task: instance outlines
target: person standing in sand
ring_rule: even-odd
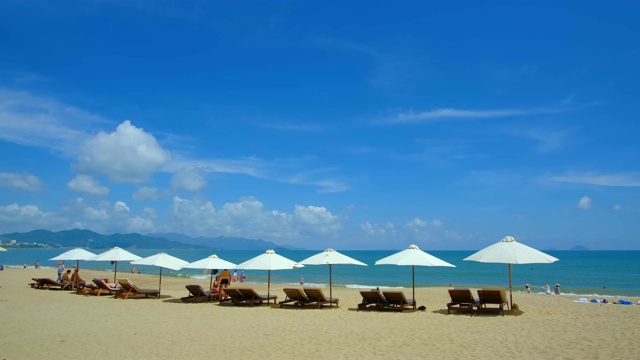
[[[234,270],[234,271],[231,281],[232,282],[234,283],[238,281],[238,277],[237,270]]]
[[[231,274],[228,269],[224,269],[220,274],[220,285],[219,290],[221,300],[222,299],[226,299],[228,295],[224,292],[224,288],[228,287],[231,281]]]
[[[554,290],[554,291],[556,295],[560,295],[561,294],[560,287],[559,283],[556,283]]]
[[[58,264],[58,277],[57,281],[60,282],[62,282],[62,278],[64,271],[64,263],[63,261],[59,261]]]

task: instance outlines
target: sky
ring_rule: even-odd
[[[640,250],[640,122],[638,116],[640,73],[640,3],[629,1],[432,1],[58,1],[7,1],[0,4],[0,234],[43,229],[54,231],[79,228],[103,233],[178,233],[195,236],[261,239],[306,249],[403,249],[414,243],[424,250],[478,250],[509,235],[534,248],[566,250],[580,244],[590,249]]]

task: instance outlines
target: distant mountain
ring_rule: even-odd
[[[13,240],[19,243],[35,243],[44,244],[53,247],[78,247],[101,248],[109,248],[117,246],[122,248],[159,249],[206,249],[208,246],[187,243],[169,240],[165,238],[147,236],[135,233],[127,234],[121,234],[103,235],[89,230],[77,229],[53,232],[46,230],[36,230],[24,233],[11,233],[0,235],[3,239],[3,242]]]
[[[190,237],[184,234],[172,233],[158,233],[154,234],[147,234],[147,236],[163,238],[182,243],[209,247],[211,248],[223,250],[248,250],[265,251],[271,249],[275,250],[284,249],[288,249],[292,250],[297,248],[278,245],[272,242],[259,239],[249,239],[238,237]]]
[[[576,245],[569,250],[574,251],[587,251],[590,250],[586,247],[582,245]]]

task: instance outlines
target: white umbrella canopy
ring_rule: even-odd
[[[432,266],[455,267],[455,266],[423,251],[419,249],[419,247],[415,245],[410,245],[409,248],[379,260],[375,262],[375,265],[389,265],[408,266],[412,266],[412,284],[414,304],[414,309],[416,308],[415,289],[415,266]]]
[[[276,254],[274,250],[267,250],[266,252],[237,265],[235,268],[243,270],[268,270],[268,297],[270,294],[270,272],[273,270],[285,270],[303,267],[303,265],[299,264],[294,261],[280,255]]]
[[[148,265],[160,267],[159,286],[159,296],[161,291],[162,269],[167,268],[174,270],[178,270],[189,264],[188,262],[173,256],[167,254],[161,251],[160,253],[144,258],[137,260],[131,262],[131,264],[140,265]]]
[[[79,270],[79,260],[87,260],[96,256],[96,254],[83,249],[79,247],[77,248],[67,251],[49,260],[56,261],[66,261],[64,260],[73,261],[73,260],[77,261],[77,266]]]
[[[119,247],[115,247],[111,249],[95,256],[86,260],[91,261],[112,261],[115,263],[114,268],[114,283],[116,282],[117,268],[117,263],[120,261],[132,261],[141,259],[142,258],[130,252]]]
[[[329,265],[330,279],[330,297],[332,297],[332,265],[336,264],[351,265],[355,265],[366,266],[368,265],[341,253],[333,249],[329,248],[324,251],[308,258],[300,262],[301,264],[306,265]]]
[[[510,236],[505,236],[501,241],[485,248],[464,259],[466,261],[474,261],[488,263],[504,263],[508,264],[509,283],[510,293],[510,309],[513,304],[512,295],[512,283],[511,268],[512,264],[552,263],[559,260],[559,259],[532,248],[516,241],[514,237]]]
[[[213,254],[208,257],[188,264],[183,267],[185,268],[200,269],[204,269],[211,270],[210,286],[210,290],[212,286],[213,272],[214,269],[235,269],[237,265],[228,261],[221,259],[217,255]]]

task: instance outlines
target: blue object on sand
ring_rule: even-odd
[[[632,302],[627,300],[622,299],[618,301],[619,304],[630,305],[634,304]]]

